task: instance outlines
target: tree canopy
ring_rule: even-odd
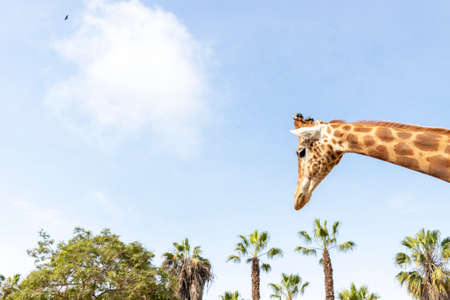
[[[440,238],[440,232],[437,230],[428,230],[422,229],[413,237],[408,236],[400,243],[406,248],[407,253],[401,252],[397,253],[395,260],[397,265],[405,268],[411,268],[411,270],[399,272],[396,277],[402,285],[406,285],[411,295],[417,299],[427,299],[434,300],[449,299],[450,295],[450,271],[448,268],[448,263],[450,259],[450,237],[446,237],[441,243]]]
[[[177,286],[177,296],[183,300],[201,300],[203,296],[203,292],[206,285],[212,281],[214,276],[212,272],[209,260],[201,256],[202,252],[200,246],[196,246],[191,250],[191,246],[188,239],[186,237],[181,243],[173,242],[174,250],[171,252],[167,252],[163,254],[164,259],[162,266],[167,272],[176,278]]]
[[[19,299],[115,299],[132,299],[165,300],[173,299],[170,291],[167,287],[168,275],[152,265],[153,253],[147,250],[138,242],[125,243],[120,240],[118,235],[113,234],[107,229],[103,230],[99,235],[94,235],[89,231],[76,227],[72,238],[67,242],[56,243],[45,231],[40,231],[40,240],[37,247],[28,251],[29,255],[35,259],[36,269],[29,274],[19,285],[18,291],[10,294],[6,299],[10,300]]]
[[[363,286],[358,289],[354,283],[352,283],[349,290],[346,289],[339,293],[339,300],[375,300],[380,299],[378,295],[373,293],[369,293],[367,286]]]
[[[289,274],[282,273],[282,277],[281,284],[269,283],[269,285],[273,290],[273,294],[269,297],[280,299],[283,297],[287,300],[292,300],[299,295],[303,295],[306,287],[310,284],[307,282],[303,283],[301,277],[297,274]]]

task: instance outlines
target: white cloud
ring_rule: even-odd
[[[55,43],[55,48],[60,55],[76,66],[76,73],[64,80],[54,83],[47,92],[45,102],[70,128],[93,139],[118,138],[142,128],[149,128],[153,137],[165,145],[176,146],[174,150],[183,153],[190,152],[196,148],[208,109],[205,97],[208,87],[205,63],[209,49],[196,41],[176,16],[159,8],[146,7],[138,0],[111,2],[103,0],[86,1],[86,7],[77,30],[69,37]]]

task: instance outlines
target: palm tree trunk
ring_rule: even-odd
[[[190,291],[190,300],[202,300],[203,292],[203,288],[204,288],[200,283],[195,280],[193,280],[191,284]]]
[[[325,284],[326,300],[334,300],[335,298],[334,293],[333,272],[331,261],[328,250],[325,248],[323,252],[323,256],[322,261],[324,270],[325,280]]]
[[[252,271],[251,275],[252,279],[252,300],[260,300],[260,275],[259,260],[256,256],[252,261]]]

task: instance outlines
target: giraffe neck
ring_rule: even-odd
[[[450,182],[450,130],[446,129],[424,127],[385,122],[356,122],[354,123],[328,123],[325,130],[328,141],[333,144],[334,148],[344,153],[349,152],[361,154],[379,159],[433,176],[441,179]]]

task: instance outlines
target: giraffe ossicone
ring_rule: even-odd
[[[345,153],[356,153],[376,158],[439,178],[450,183],[450,129],[435,128],[381,121],[361,121],[349,123],[339,120],[324,122],[310,118],[304,119],[301,114],[296,114],[294,118],[295,129],[290,132],[299,137],[299,143],[297,151],[298,159],[298,178],[294,206],[296,210],[300,209],[309,202],[313,191],[339,161]]]

